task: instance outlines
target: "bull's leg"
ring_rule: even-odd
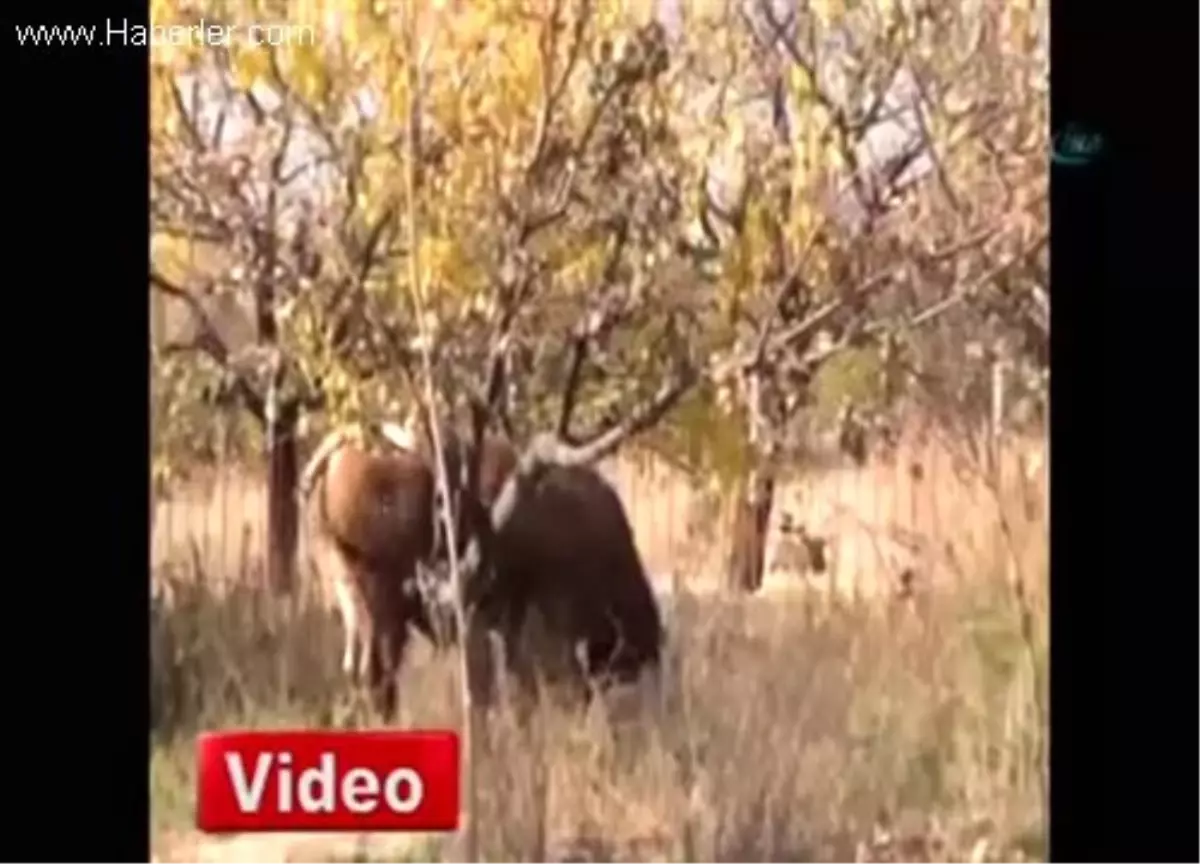
[[[372,643],[369,653],[371,661],[368,666],[368,680],[374,708],[381,716],[385,723],[392,723],[396,720],[398,705],[398,677],[408,639],[407,627],[403,626],[394,628],[390,627],[384,629]]]
[[[394,678],[387,673],[383,647],[378,639],[372,641],[367,652],[368,661],[365,665],[367,687],[372,707],[386,721],[390,720],[395,707]]]
[[[358,640],[354,650],[355,658],[353,677],[357,683],[367,682],[368,687],[378,674],[380,662],[377,630],[369,615],[359,617],[358,624]]]
[[[519,653],[514,670],[523,691],[535,702],[548,700],[561,709],[587,702],[588,690],[585,664],[581,664],[576,652],[578,645],[567,637],[567,632],[580,629],[570,627],[567,611],[556,606],[533,603],[526,609],[517,628],[516,649]]]
[[[363,648],[360,618],[351,587],[343,580],[339,580],[334,584],[336,598],[344,627],[344,648],[342,662],[343,673],[354,683],[358,683]]]
[[[483,708],[489,708],[495,701],[495,672],[497,651],[493,644],[493,635],[484,623],[477,620],[468,624],[466,637],[463,641],[463,649],[466,654],[466,665],[468,677],[468,686],[473,705]]]
[[[522,616],[518,621],[510,621],[503,638],[505,668],[509,686],[506,690],[518,721],[522,727],[528,726],[532,714],[540,699],[540,691],[538,678],[536,648],[533,643],[537,634],[531,634],[531,622]],[[534,627],[541,622],[533,622]]]

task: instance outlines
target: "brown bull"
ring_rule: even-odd
[[[372,449],[360,430],[340,430],[326,437],[310,459],[301,479],[301,494],[306,504],[311,548],[316,569],[332,583],[345,633],[342,669],[353,682],[366,684],[375,706],[386,718],[394,715],[397,703],[397,677],[412,628],[417,629],[438,646],[451,636],[445,616],[436,622],[418,584],[417,567],[441,550],[431,448],[427,438],[415,436],[402,427],[384,423],[380,430],[384,440]],[[488,505],[515,462],[511,448],[491,447],[480,471],[480,498]],[[461,465],[457,440],[448,430],[443,430],[448,476],[455,483]]]
[[[433,626],[415,584],[415,565],[430,554],[432,543],[431,503],[434,479],[422,455],[396,447],[373,452],[359,441],[340,441],[309,466],[304,486],[313,558],[319,572],[332,583],[345,631],[342,669],[354,682],[366,682],[377,708],[389,717],[395,712],[397,674],[413,625],[434,639]]]

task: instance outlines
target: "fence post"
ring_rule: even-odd
[[[989,453],[991,480],[998,491],[1001,477],[1000,461],[1001,453],[1000,443],[1003,429],[1005,406],[1005,363],[999,355],[992,360],[991,371],[991,405],[989,431]]]
[[[219,512],[218,565],[223,583],[231,579],[228,551],[228,496],[229,474],[229,446],[233,422],[232,412],[221,412],[217,480],[217,493],[220,497]]]

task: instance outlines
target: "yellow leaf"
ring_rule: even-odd
[[[316,25],[326,20],[324,13],[326,11],[321,0],[293,0],[289,5],[287,20],[290,22],[305,25]],[[330,12],[341,11],[332,8]]]
[[[803,202],[794,206],[789,221],[789,233],[796,244],[802,246],[806,245],[812,232],[815,219],[814,209]]]
[[[821,22],[827,26],[839,22],[845,14],[845,6],[843,0],[812,0],[811,7],[813,11]]]
[[[788,78],[789,88],[795,104],[802,109],[811,99],[814,92],[813,82],[807,70],[798,64],[792,64],[789,71]]]
[[[152,234],[151,239],[151,258],[156,269],[169,280],[179,281],[184,278],[191,266],[193,259],[188,241],[178,237],[162,234]]]
[[[176,40],[168,39],[155,41],[150,48],[150,62],[153,67],[180,68],[200,54],[205,47],[194,40],[183,40],[176,45]],[[169,27],[173,25],[191,23],[180,19],[177,4],[171,0],[152,0],[150,20],[154,27]]]
[[[264,77],[268,74],[270,67],[270,61],[269,48],[262,46],[240,45],[234,52],[232,67],[236,86],[240,89],[246,91],[250,90],[259,79]]]
[[[291,72],[290,76],[292,83],[304,98],[311,102],[316,102],[324,96],[327,84],[326,71],[316,45],[297,44],[290,47]]]
[[[600,242],[593,242],[586,245],[581,251],[568,265],[562,275],[564,280],[575,285],[586,287],[595,284],[599,278],[608,253],[607,244]]]
[[[163,128],[170,134],[172,130],[172,121],[176,120],[173,96],[170,89],[170,72],[163,67],[157,66],[152,69],[150,85],[150,111],[151,129],[158,129]]]

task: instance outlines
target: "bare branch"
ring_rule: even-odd
[[[183,95],[176,80],[173,75],[170,80],[172,99],[179,115],[185,132],[195,148],[202,153],[206,151],[205,143],[192,115],[185,104]],[[199,84],[199,78],[194,76],[192,84],[193,108],[196,104]]]
[[[542,30],[539,46],[541,69],[540,103],[532,148],[532,155],[527,161],[528,173],[535,173],[540,164],[545,153],[549,127],[557,99],[554,82],[554,63],[560,24],[559,19],[562,9],[562,0],[553,0],[548,16],[542,22]]]
[[[210,147],[214,150],[219,150],[223,144],[224,131],[227,118],[227,110],[224,105],[219,112],[214,125]]]
[[[568,441],[570,425],[590,345],[611,330],[624,316],[632,302],[631,298],[628,304],[608,303],[606,307],[594,312],[587,321],[575,328],[572,337],[571,357],[560,403],[560,413],[557,429],[559,437]],[[617,270],[629,240],[629,224],[626,218],[618,218],[616,222],[598,285],[587,292],[592,296],[606,297],[617,276]]]
[[[579,328],[574,336],[566,381],[564,385],[559,419],[556,430],[558,437],[563,440],[569,440],[571,419],[574,412],[577,394],[581,383],[583,369],[587,358],[590,341],[590,336],[585,328]]]
[[[935,250],[924,255],[924,260],[931,263],[950,259],[971,248],[982,245],[995,237],[1000,229],[993,227],[987,227],[967,237],[948,246]]]
[[[165,347],[169,352],[196,351],[204,354],[233,376],[235,389],[242,398],[246,407],[260,422],[265,420],[265,405],[261,396],[255,392],[240,372],[231,365],[229,349],[209,314],[195,294],[152,270],[150,277],[151,285],[165,295],[179,300],[187,306],[198,331],[193,341],[189,343],[174,343]]]
[[[159,273],[152,270],[150,276],[151,284],[160,292],[183,302],[187,307],[199,331],[197,335],[197,348],[208,354],[220,364],[225,365],[228,359],[229,349],[207,311],[194,293],[176,284]]]
[[[316,108],[312,105],[294,88],[289,85],[280,68],[276,51],[269,51],[269,64],[271,84],[279,90],[284,100],[285,109],[292,106],[297,107],[307,122],[309,128],[319,136],[334,160],[341,163],[343,154],[336,139]],[[284,113],[290,115],[290,110]]]
[[[761,361],[758,345],[753,350],[725,362],[700,369],[682,359],[673,379],[664,384],[649,401],[632,409],[623,420],[596,434],[586,444],[572,445],[562,440],[562,420],[560,416],[559,434],[538,434],[521,456],[516,469],[505,483],[490,512],[491,529],[495,532],[502,530],[516,507],[521,487],[547,465],[574,466],[594,463],[612,454],[627,441],[659,422],[705,376],[715,381],[748,369]],[[791,344],[810,335],[848,304],[849,300],[875,289],[893,275],[891,269],[868,280],[852,292],[830,301],[799,323],[782,331],[769,341],[768,352],[783,351]],[[477,540],[473,540],[461,564],[467,578],[475,576],[482,559],[482,550]],[[804,360],[810,367],[843,348],[852,335],[848,331],[842,342]],[[472,596],[479,589],[471,588]]]
[[[769,1],[759,5],[777,43],[783,46],[790,59],[803,70],[808,79],[812,94],[828,114],[835,129],[841,134],[837,135],[840,154],[848,167],[851,178],[856,185],[856,191],[862,191],[860,187],[862,181],[859,161],[851,141],[860,136],[866,127],[852,128],[843,106],[831,97],[822,85],[818,75],[815,62],[807,57],[788,31],[788,22],[781,21]]]
[[[760,325],[760,330],[754,353],[754,364],[759,365],[764,362],[774,322],[781,317],[786,303],[798,293],[803,284],[801,275],[808,262],[811,252],[823,235],[824,229],[823,225],[811,233],[803,249],[791,269],[780,281],[769,304],[767,316]]]
[[[357,277],[357,284],[360,289],[365,286],[372,268],[378,263],[377,256],[383,240],[385,230],[395,226],[396,210],[390,203],[383,211],[370,229],[363,249],[360,254],[360,259]]]
[[[504,484],[490,511],[491,528],[494,533],[502,530],[514,512],[523,486],[543,468],[550,465],[576,466],[594,463],[613,453],[627,440],[655,424],[672,409],[700,378],[695,370],[684,368],[674,381],[664,385],[650,402],[631,412],[624,421],[598,435],[585,445],[573,446],[563,443],[553,434],[538,434],[522,454],[515,469]],[[482,589],[476,576],[482,559],[482,547],[477,538],[473,538],[461,564],[469,588],[468,599],[473,598]]]

